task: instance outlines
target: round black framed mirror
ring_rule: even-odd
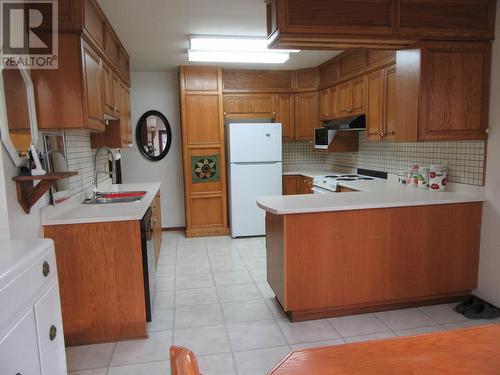
[[[148,159],[154,161],[158,161],[164,158],[168,153],[171,147],[172,135],[170,124],[165,116],[161,112],[154,110],[150,110],[143,114],[138,121],[136,129],[136,137],[137,145],[142,154]]]

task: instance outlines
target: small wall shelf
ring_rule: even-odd
[[[16,183],[18,201],[26,214],[30,213],[30,209],[58,180],[68,178],[78,174],[78,172],[60,172],[58,173],[52,173],[40,176],[21,176],[13,177],[13,179]],[[34,187],[34,180],[41,181],[36,185]]]

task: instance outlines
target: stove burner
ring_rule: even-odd
[[[357,180],[355,178],[345,177],[341,177],[336,180],[338,181],[353,181]]]
[[[348,175],[342,175],[339,177],[344,178],[356,178],[360,176],[356,175],[352,175],[346,174]]]
[[[325,178],[339,178],[339,176],[337,175],[329,175],[325,176]]]
[[[358,180],[374,180],[374,178],[370,177],[359,177]]]

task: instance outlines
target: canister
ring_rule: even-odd
[[[429,182],[430,190],[436,192],[442,192],[446,191],[447,179],[447,170],[446,166],[442,165],[431,165],[429,172]]]
[[[429,188],[429,176],[430,168],[428,167],[421,167],[419,168],[418,177],[418,188],[421,190],[428,190]]]

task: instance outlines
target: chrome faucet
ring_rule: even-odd
[[[115,156],[113,152],[109,147],[105,146],[100,146],[96,151],[94,155],[94,176],[92,192],[93,192],[93,199],[96,199],[98,194],[98,174],[102,173],[111,176],[113,185],[116,183],[116,160]],[[108,155],[111,154],[112,160],[111,171],[103,170],[97,170],[97,163],[98,155],[101,150],[106,150]]]

